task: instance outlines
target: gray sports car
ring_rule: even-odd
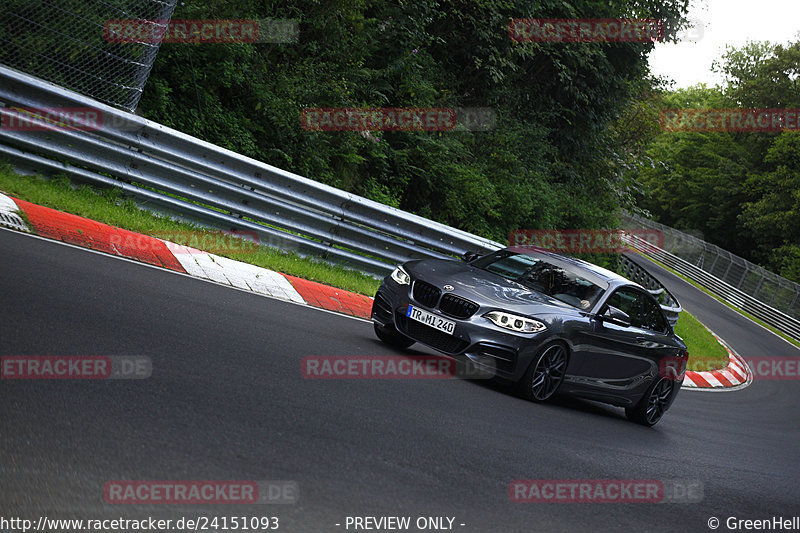
[[[653,296],[641,286],[603,268],[572,257],[532,248],[506,248],[482,257],[468,252],[461,260],[412,260],[397,268],[385,278],[374,299],[372,314],[376,336],[389,345],[404,349],[418,342],[445,354],[491,372],[494,377],[516,382],[522,396],[534,401],[545,401],[558,392],[624,407],[629,419],[648,426],[656,424],[677,396],[689,356],[684,342],[676,335]]]

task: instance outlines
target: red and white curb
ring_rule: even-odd
[[[369,319],[371,314],[372,298],[277,272],[250,264],[236,261],[210,253],[133,232],[6,196],[0,193],[0,225],[21,231],[31,232],[40,236],[154,265],[243,290],[297,303],[304,304],[357,317]],[[19,214],[20,210],[28,218],[28,226]]]
[[[729,356],[729,362],[726,368],[720,370],[704,371],[687,371],[682,388],[690,389],[715,391],[720,390],[737,390],[748,386],[753,380],[753,373],[746,361],[734,351],[720,338],[715,333],[711,332],[716,339],[726,350]]]
[[[173,254],[188,275],[210,280],[225,285],[229,285],[242,289],[298,303],[307,303],[300,294],[283,275],[277,272],[246,263],[236,261],[199,250],[166,241],[162,241]]]
[[[223,257],[203,251],[115,227],[6,196],[0,193],[0,225],[88,248],[154,265],[251,292],[367,319],[371,316],[372,298]],[[729,364],[725,369],[710,371],[687,371],[682,388],[700,390],[731,390],[745,387],[752,381],[753,375],[746,362],[720,339],[714,335],[729,353]],[[30,224],[30,229],[19,214],[19,210],[24,213]]]

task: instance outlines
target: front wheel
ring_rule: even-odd
[[[520,391],[525,398],[536,402],[542,402],[551,398],[556,392],[563,381],[566,372],[568,360],[568,352],[566,347],[559,343],[546,346],[535,359],[528,369],[520,382]]]
[[[676,381],[660,378],[648,390],[648,391],[636,405],[625,409],[626,415],[629,420],[650,427],[656,424],[662,417],[670,405],[670,401]]]
[[[376,336],[383,342],[393,347],[401,349],[405,349],[417,342],[402,334],[393,326],[391,324],[385,327],[381,327],[377,323],[373,323]]]

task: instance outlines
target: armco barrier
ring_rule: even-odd
[[[800,320],[800,284],[782,277],[713,244],[706,242],[695,236],[641,217],[637,215],[623,214],[623,227],[639,229],[645,231],[658,231],[663,237],[663,245],[657,245],[665,251],[687,262],[766,305],[797,320]]]
[[[708,273],[702,269],[660,248],[654,246],[639,238],[629,235],[626,240],[631,248],[640,252],[645,256],[656,260],[694,281],[731,304],[761,320],[796,340],[800,340],[800,321],[777,310]]]
[[[14,109],[91,108],[102,115],[101,125],[92,131],[78,131],[55,127],[36,132],[0,127],[0,158],[9,160],[21,170],[48,174],[63,173],[77,181],[120,188],[141,205],[205,225],[222,229],[255,231],[264,243],[303,254],[329,258],[377,275],[386,274],[395,264],[414,258],[457,256],[467,250],[486,253],[503,247],[498,243],[334,188],[260,162],[126,112],[121,111],[50,83],[0,65],[0,112],[10,119],[16,116]]]
[[[0,65],[0,114],[13,118],[15,109],[80,108],[96,110],[102,114],[102,126],[91,131],[77,131],[54,127],[39,132],[0,127],[0,159],[7,159],[22,171],[66,174],[73,180],[119,189],[146,208],[217,229],[254,231],[265,244],[347,264],[370,273],[383,276],[396,264],[413,258],[450,257],[469,251],[488,253],[504,245],[334,188],[241,155],[4,66]],[[650,248],[645,252],[706,286],[734,304],[799,339],[800,322],[734,288],[710,274],[666,252]]]

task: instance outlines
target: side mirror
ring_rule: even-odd
[[[480,257],[481,257],[481,255],[475,252],[467,251],[461,256],[461,260],[467,263],[468,263]]]
[[[606,311],[599,316],[601,319],[627,327],[631,325],[630,316],[621,310],[615,307],[608,305]]]

